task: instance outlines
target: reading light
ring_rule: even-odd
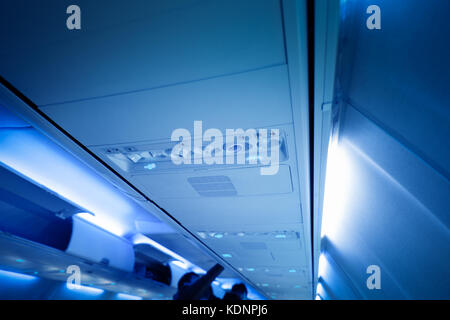
[[[156,168],[156,164],[154,163],[150,163],[144,166],[144,168],[148,170],[152,170],[152,169]]]
[[[206,232],[197,232],[197,235],[203,239],[206,239],[207,237],[207,236]]]

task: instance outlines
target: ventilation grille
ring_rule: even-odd
[[[211,197],[225,197],[236,196],[237,192],[229,177],[225,176],[207,176],[203,177],[192,177],[187,179],[190,184],[193,188],[200,196]]]

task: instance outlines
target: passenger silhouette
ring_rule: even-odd
[[[237,283],[239,284],[234,284],[231,290],[224,295],[223,300],[229,300],[227,301],[236,300],[246,300],[247,298],[247,290],[246,286],[242,283]]]
[[[211,284],[214,280],[224,269],[221,265],[217,264],[209,270],[206,274],[200,277],[199,275],[193,272],[187,273],[181,277],[178,283],[178,291],[173,297],[174,300],[207,300],[215,298],[212,292]]]

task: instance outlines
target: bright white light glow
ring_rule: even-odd
[[[33,128],[0,128],[0,164],[18,173],[44,188],[56,194],[81,208],[83,212],[76,216],[109,232],[121,237],[128,236],[136,232],[134,221],[140,219],[151,221],[152,217],[141,207],[89,167]],[[194,265],[176,253],[145,236],[137,233],[133,238],[133,244],[146,243],[177,260],[187,265],[189,269],[197,273],[205,273],[206,271]],[[100,294],[104,292],[102,289],[80,286],[79,290],[92,294]],[[36,279],[36,277],[3,271],[4,274],[14,275],[23,279]],[[227,258],[231,258],[232,254],[223,254]],[[159,222],[156,218],[152,219]]]
[[[144,166],[144,168],[148,170],[152,170],[152,169],[156,168],[156,164],[155,163],[151,163]]]
[[[119,293],[115,296],[119,299],[122,300],[142,300],[143,298],[141,297],[128,294],[123,293]]]
[[[323,298],[325,290],[324,289],[321,283],[320,282],[317,284],[316,293],[316,294],[322,296]]]
[[[93,295],[99,295],[103,293],[105,291],[102,289],[91,287],[80,285],[78,285],[70,284],[73,287],[69,287],[69,285],[67,282],[66,284],[66,288],[69,290],[79,292],[86,294]]]
[[[345,229],[342,224],[345,213],[348,209],[348,205],[350,198],[350,192],[353,180],[351,166],[351,162],[346,150],[345,145],[333,141],[330,145],[328,153],[326,177],[325,185],[321,237],[325,236],[334,241]]]
[[[198,274],[203,274],[207,272],[201,268],[197,267],[193,267],[195,268],[192,268],[192,272],[194,272]]]
[[[319,258],[318,273],[319,277],[325,278],[326,275],[328,270],[329,270],[329,264],[324,254],[321,254]]]
[[[103,216],[95,216],[91,214],[86,212],[84,212],[76,214],[76,216],[98,227],[116,235],[120,235],[121,234],[123,229],[119,222],[113,219],[108,219],[107,217]]]
[[[0,130],[0,162],[40,185],[52,191],[82,208],[86,211],[94,213],[97,221],[103,229],[120,236],[134,229],[133,220],[128,218],[139,211],[140,207],[131,200],[126,198],[122,193],[90,168],[32,128],[9,129],[4,128]]]
[[[175,260],[176,261],[172,261],[172,265],[173,264],[185,270],[189,269],[189,265],[188,265],[185,263],[181,261]]]
[[[226,282],[221,285],[222,289],[227,290],[231,289],[233,285],[233,283],[231,282]]]
[[[134,235],[133,236],[131,240],[134,245],[143,244],[148,244],[166,254],[177,260],[179,260],[175,262],[180,262],[187,266],[188,268],[191,267],[195,267],[190,262],[181,256],[167,248],[146,236],[142,234],[139,233]]]
[[[19,273],[2,270],[0,270],[0,276],[2,276],[18,280],[23,280],[27,281],[39,279],[37,277],[30,275],[23,274]]]

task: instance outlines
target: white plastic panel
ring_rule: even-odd
[[[204,172],[198,173],[193,172],[185,173],[154,175],[141,175],[133,177],[133,181],[144,187],[148,194],[160,198],[196,198],[201,196],[189,182],[190,177],[194,177],[198,178],[205,177],[228,177],[228,184],[233,185],[236,192],[236,196],[250,196],[288,193],[292,192],[292,184],[289,166],[281,165],[278,174],[265,176],[261,175],[259,167],[249,168],[241,168],[229,170],[204,170]],[[214,188],[219,183],[202,183],[197,185]],[[215,191],[212,189],[208,190],[201,191]],[[247,183],[252,180],[251,184]]]
[[[129,272],[133,271],[135,258],[132,244],[124,239],[107,232],[77,217],[73,217],[73,227],[72,236],[66,252],[98,263],[105,259],[109,260],[109,266]]]
[[[278,223],[298,223],[302,222],[302,213],[300,207],[300,202],[296,194],[283,194],[248,197],[237,197],[176,199],[158,199],[158,204],[170,212],[177,212],[178,219],[187,226],[201,224],[209,227],[219,225],[223,226],[233,224],[238,221],[243,225],[251,225],[257,223],[264,223],[270,226],[275,221]]]
[[[319,264],[319,273],[323,282],[329,285],[328,294],[337,299],[359,298],[370,299],[433,299],[448,298],[449,278],[448,263],[450,248],[450,238],[448,214],[450,194],[450,183],[416,156],[353,108],[347,107],[339,143],[330,150],[330,154],[326,185],[323,224],[323,233],[327,239],[322,248],[325,252],[325,260],[333,266],[325,270]],[[366,284],[368,276],[366,269],[371,265],[378,265],[381,271],[381,290],[369,290]],[[350,287],[352,295],[343,287]]]

